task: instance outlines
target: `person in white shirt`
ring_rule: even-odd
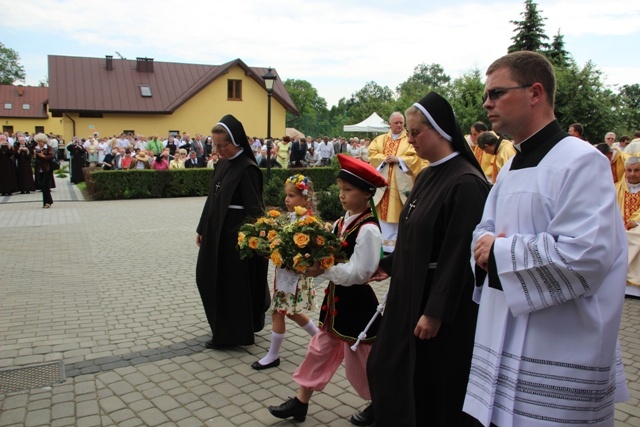
[[[329,139],[326,135],[318,146],[317,150],[320,161],[320,166],[327,166],[331,163],[331,158],[335,156],[334,150],[334,146],[330,141],[329,143]]]

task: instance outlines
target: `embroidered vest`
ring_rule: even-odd
[[[321,329],[325,328],[340,339],[354,344],[358,336],[364,329],[373,316],[378,306],[378,300],[371,286],[367,284],[355,284],[347,287],[338,285],[330,282],[326,290],[321,309],[319,324]],[[368,208],[346,229],[342,236],[347,245],[343,249],[348,258],[353,254],[359,229],[363,224],[374,224],[379,227],[379,223]],[[364,343],[372,343],[375,339],[380,319],[380,315],[367,332],[367,338],[360,341]],[[334,232],[338,233],[343,223],[343,217],[336,224]]]

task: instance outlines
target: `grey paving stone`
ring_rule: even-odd
[[[26,414],[27,412],[25,408],[14,408],[0,411],[0,425],[4,426],[13,425],[17,425],[22,424],[25,420]]]
[[[40,410],[29,411],[26,415],[25,426],[33,426],[50,425],[52,420],[51,419],[51,412],[49,408],[39,409]]]
[[[100,399],[100,406],[105,413],[109,414],[116,411],[120,410],[126,407],[125,403],[117,396],[105,397],[107,398]]]
[[[84,417],[94,416],[95,415],[99,415],[100,409],[97,401],[93,400],[91,401],[86,401],[80,402],[76,404],[76,413],[78,418],[80,419]]]
[[[170,420],[157,408],[150,408],[142,411],[138,414],[145,424],[150,427],[157,426]]]
[[[71,417],[75,415],[75,403],[72,401],[66,401],[61,403],[53,404],[51,408],[51,413],[52,419],[56,420],[62,418],[66,418]]]
[[[97,415],[92,415],[94,416],[90,416],[78,418],[76,422],[77,422],[76,426],[79,427],[98,427],[102,426],[101,417]]]

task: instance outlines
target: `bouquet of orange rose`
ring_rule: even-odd
[[[241,259],[253,256],[255,254],[264,257],[270,257],[272,250],[271,243],[275,240],[282,225],[282,221],[280,212],[276,210],[269,210],[265,216],[259,218],[253,223],[247,223],[240,227],[238,234],[238,247]]]
[[[323,269],[327,269],[343,259],[341,239],[325,227],[323,223],[316,217],[312,215],[302,216],[296,206],[296,220],[283,226],[277,233],[277,237],[271,242],[271,259],[276,267],[284,267],[299,273],[303,273],[317,261]]]

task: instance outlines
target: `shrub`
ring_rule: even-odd
[[[285,180],[281,181],[272,177],[270,181],[265,182],[264,186],[263,195],[265,206],[272,207],[278,207],[284,209],[286,208],[284,201],[285,196],[284,185],[284,181]]]
[[[175,169],[163,171],[149,170],[127,170],[105,171],[100,168],[93,167],[83,169],[88,190],[94,200],[108,200],[146,198],[206,196],[212,183],[213,169]],[[271,179],[269,183],[264,177],[264,196],[266,205],[284,207],[284,183],[289,176],[298,173],[308,176],[313,182],[316,193],[322,192],[335,183],[336,171],[331,167],[303,169],[287,169],[275,168],[271,170]],[[266,170],[262,168],[263,176],[267,175]]]
[[[322,219],[326,221],[334,221],[345,213],[339,198],[339,188],[337,184],[332,184],[327,190],[321,191],[316,191],[317,209]]]

